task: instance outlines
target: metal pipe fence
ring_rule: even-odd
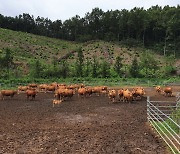
[[[163,102],[157,101],[150,101],[150,97],[147,97],[147,117],[148,121],[150,124],[156,131],[168,146],[172,152],[172,153],[176,154],[180,154],[180,125],[178,121],[179,121],[180,117],[180,110],[179,101],[175,102],[167,102],[173,104],[171,105],[166,105],[167,101],[161,101]],[[166,112],[167,110],[168,112],[168,113]],[[177,118],[174,118],[175,117]]]

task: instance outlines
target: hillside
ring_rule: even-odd
[[[0,47],[1,53],[4,48],[8,47],[8,48],[12,49],[14,58],[14,61],[22,62],[26,63],[29,60],[34,59],[38,59],[42,61],[43,62],[50,62],[53,58],[55,56],[58,58],[65,55],[65,54],[79,46],[79,44],[73,42],[65,41],[57,39],[50,38],[42,36],[35,35],[27,33],[12,31],[13,30],[4,29],[0,28]]]
[[[27,33],[19,32],[0,28],[0,55],[4,54],[2,53],[3,49],[8,47],[12,50],[13,58],[14,56],[13,62],[20,66],[27,71],[27,67],[29,62],[34,59],[37,59],[46,64],[51,63],[54,58],[59,59],[63,58],[68,58],[68,54],[76,49],[81,46],[83,50],[84,58],[91,60],[94,55],[99,61],[103,59],[107,60],[111,64],[113,64],[117,56],[121,56],[123,59],[123,64],[127,64],[127,65],[131,64],[135,54],[139,60],[139,58],[144,50],[145,49],[139,48],[134,48],[126,47],[120,44],[110,42],[100,41],[101,40],[87,42],[83,44],[74,42],[67,41],[35,35]],[[148,52],[152,53],[157,61],[158,60],[160,65],[164,65],[164,60],[163,56],[156,54],[152,51],[149,50]],[[77,53],[72,53],[68,61],[75,61]]]

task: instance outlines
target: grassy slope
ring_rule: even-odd
[[[12,49],[15,61],[23,62],[27,62],[29,60],[33,58],[41,60],[43,62],[51,61],[51,58],[52,60],[54,56],[59,57],[63,56],[64,55],[68,52],[76,48],[79,44],[74,43],[57,39],[50,38],[42,36],[35,35],[27,33],[19,32],[14,31],[0,28],[0,50],[2,53],[2,49],[7,47]]]
[[[123,59],[123,63],[126,64],[131,64],[132,61],[135,55],[139,58],[142,52],[143,52],[143,48],[127,48],[122,46],[122,45],[109,42],[99,41],[93,41],[85,43],[84,44],[67,41],[35,35],[27,33],[19,32],[14,31],[0,28],[0,56],[2,53],[2,49],[7,47],[12,49],[14,57],[14,61],[25,68],[26,68],[28,62],[33,59],[38,59],[42,62],[47,63],[52,61],[53,57],[59,58],[63,56],[80,46],[83,46],[84,56],[86,59],[87,57],[91,60],[93,56],[93,55],[97,57],[101,60],[101,59],[105,59],[111,63],[114,63],[116,56],[120,55]],[[163,57],[156,54],[154,56],[160,63],[164,63],[164,61]],[[77,54],[75,52],[74,57],[76,57]],[[155,54],[151,51],[148,51],[153,54]],[[74,58],[71,58],[71,62]]]

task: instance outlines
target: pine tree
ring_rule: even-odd
[[[136,57],[134,57],[132,64],[130,68],[130,72],[131,76],[137,78],[135,77],[139,77],[139,67],[138,62]]]
[[[93,56],[92,70],[92,77],[95,78],[98,76],[98,67],[99,65],[97,61],[95,56]]]
[[[88,77],[90,73],[90,69],[91,63],[89,60],[89,58],[87,58],[86,63],[85,73],[85,77]]]
[[[78,77],[82,77],[83,75],[83,68],[84,62],[83,64],[84,60],[84,56],[82,50],[82,48],[79,48],[78,51],[78,55],[76,63],[76,73]]]
[[[118,57],[117,55],[116,60],[114,65],[114,69],[116,73],[117,73],[120,77],[122,73],[122,69],[121,71],[123,65],[122,64],[122,59],[119,55]]]
[[[103,78],[109,77],[110,75],[110,67],[109,63],[107,63],[104,59],[101,65],[101,74]]]
[[[41,76],[42,68],[40,63],[39,60],[36,60],[34,66],[34,76],[35,78],[39,78]]]
[[[69,66],[67,62],[68,61],[63,60],[61,64],[61,74],[63,78],[66,78],[68,75],[69,70]]]
[[[12,68],[13,61],[13,57],[11,53],[11,50],[8,48],[6,48],[5,51],[5,56],[3,57],[1,57],[1,66],[2,68],[6,68],[7,72],[7,76],[9,77],[9,73],[11,66]]]

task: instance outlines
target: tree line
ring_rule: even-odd
[[[162,7],[157,5],[153,6],[146,10],[144,8],[140,8],[136,7],[130,10],[123,9],[121,10],[109,10],[105,12],[99,8],[94,8],[91,12],[87,12],[83,18],[77,15],[73,17],[62,22],[62,20],[51,21],[51,20],[47,18],[41,17],[34,18],[34,16],[27,13],[14,17],[10,17],[4,16],[0,14],[0,27],[9,29],[17,31],[21,31],[50,37],[68,40],[75,41],[87,41],[92,40],[99,39],[107,41],[120,41],[125,43],[128,45],[141,45],[147,47],[153,47],[158,50],[161,54],[167,55],[173,54],[175,55],[179,53],[178,51],[180,47],[180,6],[172,7],[168,6]]]
[[[77,51],[77,55],[72,62],[71,59],[64,59],[59,62],[55,57],[52,62],[53,63],[47,64],[43,64],[40,60],[36,59],[29,62],[27,66],[28,74],[23,74],[24,70],[21,69],[15,65],[13,61],[13,57],[11,49],[7,48],[3,51],[3,55],[0,56],[0,78],[4,79],[29,77],[34,79],[39,78],[45,79],[60,78],[69,78],[76,77],[82,78],[86,77],[93,78],[113,78],[117,77],[124,78],[161,78],[174,75],[177,73],[174,67],[174,57],[172,56],[167,57],[165,66],[160,66],[158,61],[150,54],[148,52],[144,52],[139,58],[135,56],[131,64],[124,64],[122,56],[117,56],[114,63],[112,65],[104,59],[99,59],[94,55],[91,60],[89,58],[85,58],[83,54],[83,49],[78,47]]]

